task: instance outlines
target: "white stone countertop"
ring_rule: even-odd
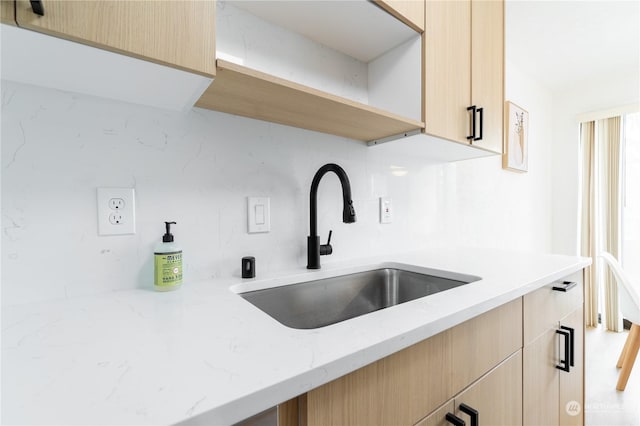
[[[435,249],[339,263],[325,263],[320,271],[310,271],[302,268],[273,277],[244,280],[237,278],[188,283],[176,292],[160,293],[143,289],[113,292],[96,296],[25,305],[4,306],[2,310],[2,424],[79,425],[167,425],[189,420],[187,424],[225,425],[232,424],[321,385],[588,266],[592,261],[587,258],[478,249]],[[238,296],[237,292],[356,272],[394,264],[408,265],[414,271],[432,268],[483,277],[479,281],[339,323],[312,330],[299,330],[286,327]]]

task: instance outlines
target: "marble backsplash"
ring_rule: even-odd
[[[318,228],[323,240],[332,228],[334,255],[321,258],[326,263],[440,245],[463,245],[549,251],[551,238],[549,140],[544,123],[550,124],[550,96],[514,68],[507,89],[528,108],[532,118],[529,174],[518,174],[502,171],[500,156],[430,167],[406,152],[406,161],[393,163],[375,157],[365,144],[342,138],[195,108],[184,114],[15,83],[2,80],[2,305],[8,305],[134,288],[152,288],[152,246],[162,237],[164,220],[176,220],[175,237],[184,250],[186,284],[198,280],[239,275],[241,256],[255,255],[258,277],[305,268],[309,215],[309,188],[316,169],[330,161],[341,165],[349,174],[358,221],[348,225],[341,222],[340,184],[336,176],[328,174],[319,185]],[[96,187],[131,187],[136,189],[137,233],[129,236],[97,236]],[[247,196],[266,196],[271,198],[271,233],[247,234],[246,200]],[[395,210],[393,224],[379,224],[378,197],[391,196]]]

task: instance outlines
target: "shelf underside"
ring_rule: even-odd
[[[362,141],[371,141],[424,128],[424,123],[403,117],[366,105],[279,78],[219,59],[217,63],[217,77],[194,106],[326,133],[350,138]]]
[[[228,3],[276,25],[301,35],[365,63],[372,61],[379,56],[419,34],[377,4],[367,0],[334,1],[318,0],[290,1],[285,4],[277,1],[253,0],[232,0]]]

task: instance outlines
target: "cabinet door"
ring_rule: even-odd
[[[579,308],[560,321],[558,326],[566,326],[574,329],[573,352],[574,365],[566,372],[555,368],[564,356],[561,352],[563,345],[560,341],[561,337],[556,332],[556,328],[548,330],[524,348],[523,390],[524,404],[523,410],[524,418],[524,425],[559,424],[564,425],[583,425],[584,400],[583,396],[584,358],[584,342],[583,307]]]
[[[465,404],[478,411],[479,415],[479,424],[497,426],[510,426],[522,424],[522,350],[513,355],[489,373],[455,398],[456,416],[465,420],[469,420],[469,415],[460,410],[460,405]]]
[[[519,298],[470,320],[450,330],[452,345],[452,381],[454,394],[458,392],[483,375],[522,347],[522,299]]]
[[[426,1],[425,30],[423,37],[424,55],[424,95],[423,120],[426,124],[425,133],[467,144],[467,135],[471,134],[469,113],[467,109],[471,104],[471,9],[469,0],[459,1]]]
[[[503,135],[504,76],[504,1],[471,0],[471,7],[472,24],[471,31],[471,103],[483,109],[483,131],[482,140],[474,141],[473,144],[498,153],[502,153]]]
[[[15,7],[14,0],[0,0],[0,22],[4,24],[16,25],[15,20]]]
[[[522,424],[522,351],[518,351],[451,401],[442,406],[436,411],[419,422],[414,426],[451,426],[445,417],[449,412],[471,425],[469,414],[460,409],[460,404],[465,404],[478,411],[479,419],[479,424],[498,426],[502,425],[509,426]]]
[[[444,332],[313,390],[308,393],[306,399],[306,409],[301,411],[302,423],[311,426],[344,425],[412,425],[444,403],[451,395],[449,376],[450,369],[449,365],[450,359],[448,340],[448,333]]]
[[[583,307],[581,307],[565,318],[561,321],[561,325],[570,327],[574,329],[574,342],[573,346],[574,352],[574,365],[569,373],[560,371],[559,395],[560,425],[584,425],[584,349],[584,328]]]
[[[554,329],[550,329],[541,335],[531,343],[524,347],[523,354],[523,424],[532,426],[547,425],[559,425],[559,411],[558,407],[559,391],[559,376],[562,372],[555,367],[559,361],[559,336]]]
[[[177,0],[160,1],[128,0],[44,0],[44,17],[34,14],[29,0],[16,0],[16,19],[19,26],[97,47],[208,76],[215,76],[215,1]]]

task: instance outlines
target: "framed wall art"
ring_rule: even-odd
[[[528,112],[508,100],[505,107],[506,122],[505,140],[503,154],[503,168],[509,170],[520,172],[528,172],[528,139],[529,117]]]

